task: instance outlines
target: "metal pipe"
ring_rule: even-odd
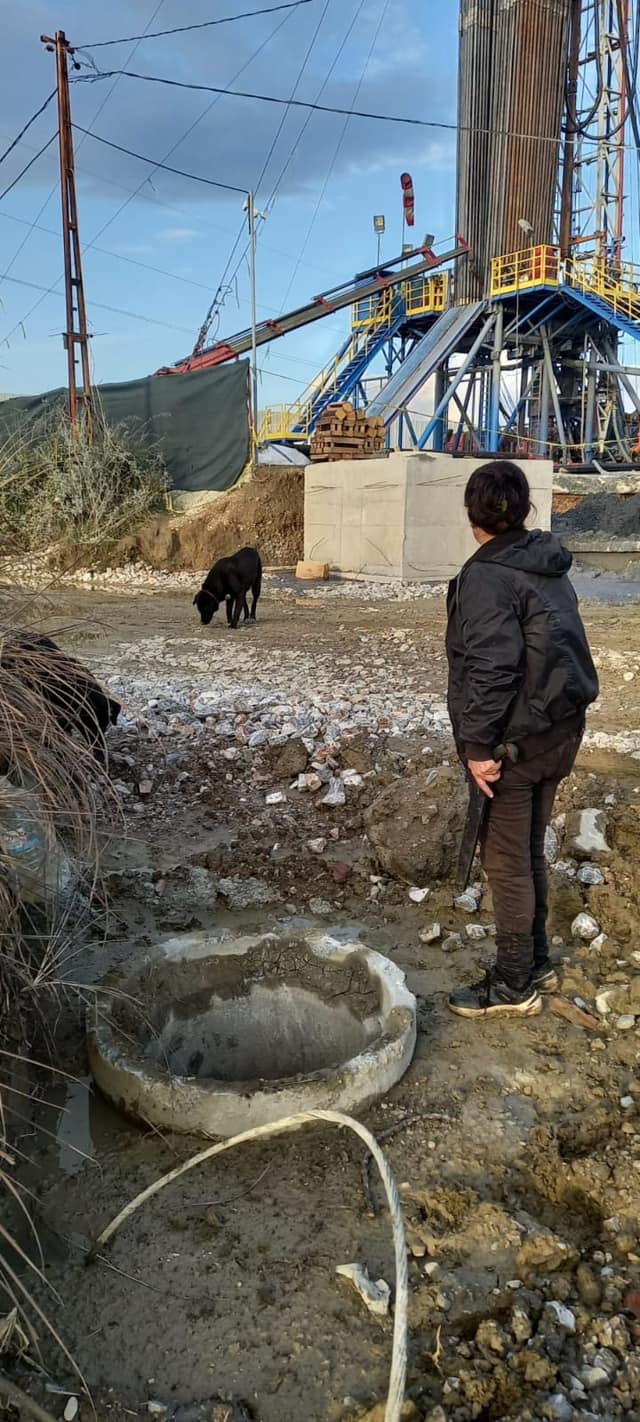
[[[456,372],[448,389],[440,402],[422,434],[418,443],[418,448],[424,449],[446,405],[469,370],[496,319],[495,312],[492,312],[483,325],[469,352]]]
[[[497,452],[499,444],[500,387],[502,371],[501,367],[503,346],[504,308],[501,303],[497,307],[494,335],[488,425],[488,432],[487,447],[490,452]]]
[[[255,212],[255,195],[251,190],[247,196],[247,204],[250,262],[251,335],[251,368],[253,454],[255,458],[258,442],[258,377],[257,354],[257,311],[256,288],[256,235]]]
[[[545,327],[540,330],[550,390],[559,437],[564,457],[567,458],[567,443],[566,438],[553,366],[549,337]]]

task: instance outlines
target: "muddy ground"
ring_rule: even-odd
[[[359,936],[403,968],[420,1006],[415,1062],[401,1084],[362,1116],[383,1142],[404,1202],[410,1250],[410,1329],[407,1420],[640,1418],[640,1067],[640,1014],[621,1010],[639,983],[640,606],[585,605],[585,615],[603,681],[588,745],[558,804],[561,860],[572,859],[562,835],[572,808],[604,807],[612,849],[593,888],[577,882],[574,868],[552,871],[554,950],[564,969],[564,992],[596,1014],[595,998],[608,986],[623,995],[619,1012],[591,1031],[553,1015],[481,1026],[448,1015],[446,993],[471,978],[492,943],[467,941],[468,914],[453,906],[453,887],[432,884],[430,898],[416,905],[406,884],[382,874],[364,834],[364,812],[383,790],[452,754],[444,715],[443,596],[404,599],[331,588],[303,592],[282,580],[268,579],[257,626],[229,634],[220,622],[200,628],[188,589],[121,594],[67,590],[41,603],[41,621],[122,695],[126,720],[112,736],[113,768],[123,796],[127,838],[115,837],[104,859],[111,897],[111,922],[68,968],[75,980],[89,984],[164,933],[209,926],[217,932],[313,923]],[[393,1322],[370,1315],[335,1266],[355,1259],[394,1285],[390,1226],[376,1182],[365,1192],[360,1144],[328,1128],[235,1151],[168,1187],[124,1226],[102,1258],[87,1266],[84,1253],[97,1232],[138,1190],[202,1145],[185,1137],[161,1138],[122,1119],[92,1092],[87,1082],[80,1005],[59,1018],[56,1065],[80,1080],[39,1087],[44,1103],[19,1131],[19,1145],[37,1165],[29,1168],[50,1283],[60,1293],[54,1321],[88,1381],[101,1419],[154,1414],[223,1422],[339,1422],[364,1415],[386,1396]],[[347,785],[344,805],[328,809],[316,793],[289,788],[330,740],[334,775],[350,767],[363,782]],[[59,1417],[74,1378],[59,1351],[42,1343],[49,1381],[27,1380]],[[570,924],[581,907],[591,912],[608,939],[591,944],[573,941]],[[472,920],[489,928],[492,908],[485,896]],[[437,919],[439,939],[427,945],[419,937]],[[279,805],[265,803],[275,790],[287,796]]]

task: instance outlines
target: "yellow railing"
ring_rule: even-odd
[[[309,437],[308,426],[308,407],[300,402],[290,406],[283,405],[268,407],[262,413],[258,432],[259,442],[291,440],[293,438],[303,441]],[[298,431],[294,437],[293,433],[294,428]]]
[[[391,315],[393,295],[391,287],[363,298],[354,304],[351,309],[352,315],[351,324],[353,329],[357,329],[372,326],[388,325]]]
[[[602,258],[593,258],[583,261],[571,257],[564,264],[565,282],[570,286],[601,299],[616,313],[632,320],[640,322],[640,269],[630,263],[622,265],[617,269],[608,268]]]
[[[417,316],[423,314],[439,313],[443,311],[448,303],[449,287],[449,275],[446,271],[426,276],[419,276],[404,283],[402,287],[406,316]]]
[[[546,245],[542,245],[503,255],[493,259],[491,266],[491,296],[497,296],[509,294],[543,285],[559,286],[561,265],[559,248]]]
[[[388,288],[363,299],[352,306],[352,338],[346,350],[321,371],[294,405],[268,407],[262,414],[258,435],[260,441],[303,441],[309,440],[312,404],[321,392],[330,393],[337,390],[340,375],[353,358],[365,355],[370,341],[374,340],[382,328],[390,325],[393,312],[393,304],[400,292],[406,317],[416,317],[426,314],[438,314],[446,308],[449,296],[449,275],[445,271],[418,276],[401,284],[399,288]]]
[[[512,294],[542,286],[559,286],[563,284],[599,298],[611,308],[612,312],[640,322],[640,267],[627,262],[614,268],[602,257],[594,255],[561,259],[559,247],[544,245],[494,258],[491,268],[491,295],[495,297]]]
[[[436,314],[444,310],[448,299],[448,272],[439,272],[435,274],[422,274],[397,286],[364,298],[352,306],[352,329],[388,324],[392,313],[392,306],[398,292],[401,296],[407,316],[416,316],[424,314]]]

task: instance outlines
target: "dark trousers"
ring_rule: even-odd
[[[581,733],[564,740],[561,744],[515,764],[506,762],[486,819],[481,848],[482,863],[492,891],[496,924],[497,974],[512,989],[520,991],[527,987],[534,967],[544,962],[548,955],[546,928],[548,908],[548,891],[544,841],[559,783],[571,772],[582,738]]]

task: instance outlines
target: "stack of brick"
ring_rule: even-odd
[[[365,412],[356,411],[348,401],[328,406],[318,421],[310,446],[310,457],[313,462],[378,457],[385,453],[385,430],[382,418],[378,416],[368,417]]]

